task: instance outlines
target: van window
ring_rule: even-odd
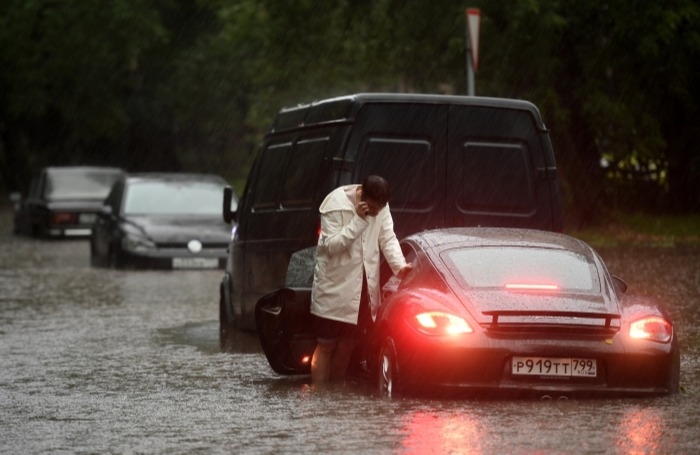
[[[323,161],[324,154],[329,141],[328,137],[298,141],[290,154],[286,177],[284,181],[281,204],[282,208],[291,207],[309,207],[313,204],[314,196],[314,190],[317,186],[319,174]]]
[[[522,143],[496,143],[474,142],[464,142],[461,158],[461,185],[457,201],[459,208],[465,211],[483,211],[490,212],[495,209],[501,211],[527,213],[535,209],[534,184],[530,170],[533,166],[528,159],[529,155],[526,145]]]
[[[367,176],[375,174],[384,177],[389,183],[391,187],[391,196],[390,205],[393,209],[397,208],[408,209],[423,209],[431,206],[435,197],[435,153],[430,141],[418,139],[403,139],[376,137],[370,137],[366,144],[362,158],[362,170],[361,181]]]
[[[279,182],[282,182],[284,178],[284,172],[287,166],[287,159],[290,153],[291,147],[291,143],[285,143],[271,145],[262,151],[262,154],[256,183],[253,196],[253,210],[267,210],[276,209],[277,199],[277,194],[280,188]]]

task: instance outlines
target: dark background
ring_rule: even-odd
[[[25,191],[29,176],[43,165],[113,164],[131,171],[176,170],[220,173],[240,190],[259,140],[279,107],[362,91],[416,92],[466,94],[465,9],[470,6],[482,10],[476,95],[529,99],[539,107],[552,136],[560,173],[569,227],[589,226],[615,211],[685,214],[700,213],[700,151],[692,133],[699,123],[700,4],[696,1],[592,0],[443,1],[367,0],[329,2],[254,0],[0,0],[0,192]]]

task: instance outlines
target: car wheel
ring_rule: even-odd
[[[679,392],[680,386],[680,356],[677,350],[673,356],[671,366],[668,374],[666,386],[670,394],[675,394]]]
[[[387,337],[384,341],[381,348],[378,360],[377,377],[377,390],[380,396],[388,398],[392,398],[401,395],[399,375],[399,370],[397,364],[397,358],[396,349],[394,341],[391,337]]]
[[[121,261],[120,259],[118,250],[116,246],[112,246],[109,250],[109,267],[112,269],[116,269],[120,267],[121,265]]]
[[[93,248],[91,245],[90,258],[90,265],[93,267],[97,267],[101,264],[99,264],[99,260],[97,259],[93,250]]]
[[[221,331],[228,331],[234,328],[235,321],[233,313],[231,309],[226,300],[225,283],[221,282],[219,292],[220,297],[219,302],[219,313],[220,327]]]
[[[96,247],[95,247],[93,239],[91,237],[90,242],[90,262],[91,266],[96,267],[102,266],[101,262],[103,262],[98,257],[96,251]]]
[[[234,334],[234,326],[235,322],[233,314],[226,300],[225,285],[222,281],[220,285],[219,294],[220,295],[219,302],[219,316],[220,326],[219,335],[220,347],[223,352],[227,352],[232,351],[235,346]]]

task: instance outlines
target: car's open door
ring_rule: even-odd
[[[314,333],[310,311],[310,288],[281,288],[262,297],[256,304],[255,315],[257,332],[264,352],[270,365],[276,373],[287,375],[309,374],[311,359],[316,346],[316,337]]]

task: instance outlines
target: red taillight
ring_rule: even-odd
[[[650,316],[639,320],[635,321],[630,324],[630,337],[638,339],[643,339],[665,343],[669,342],[671,340],[673,331],[671,324],[663,318],[658,316]]]
[[[75,213],[61,212],[57,212],[52,214],[52,224],[60,225],[61,224],[76,224],[77,218],[77,214]]]
[[[413,324],[415,328],[424,333],[430,335],[455,335],[472,333],[473,329],[469,325],[463,318],[448,313],[435,311],[433,312],[426,312],[418,314],[414,318]]]

